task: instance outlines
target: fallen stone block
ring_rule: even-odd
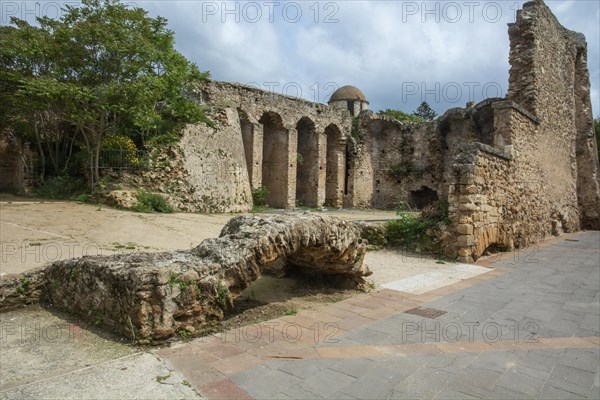
[[[54,262],[38,273],[36,282],[43,282],[37,293],[42,301],[77,315],[90,322],[102,326],[142,344],[159,343],[179,333],[192,334],[210,321],[221,319],[236,297],[274,263],[284,263],[286,270],[331,277],[347,287],[360,287],[365,284],[364,278],[372,273],[363,264],[366,247],[355,224],[329,217],[305,214],[297,216],[251,217],[238,216],[227,222],[218,239],[207,239],[194,249],[182,251],[155,253],[137,253],[106,256],[91,256]],[[12,278],[0,284],[2,302],[0,309],[18,302],[19,294],[13,287],[18,287],[18,279]],[[33,294],[26,299],[32,302]]]

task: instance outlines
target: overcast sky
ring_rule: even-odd
[[[375,110],[390,108],[411,112],[425,99],[439,114],[452,107],[465,107],[466,101],[505,96],[507,88],[509,43],[507,24],[515,21],[515,11],[522,7],[523,1],[319,1],[311,0],[237,1],[162,0],[130,2],[146,9],[153,16],[161,15],[169,20],[169,27],[175,31],[178,49],[202,69],[210,71],[213,79],[249,84],[280,93],[299,96],[312,101],[326,102],[335,88],[348,84],[360,87]],[[600,115],[600,0],[546,0],[548,4],[563,25],[569,29],[584,33],[587,39],[594,115]],[[1,0],[3,14],[10,10],[11,4],[23,8],[25,3]],[[42,2],[42,6],[51,14],[50,2]]]

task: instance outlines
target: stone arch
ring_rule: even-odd
[[[269,111],[264,113],[259,121],[263,125],[262,172],[262,186],[268,189],[267,204],[273,207],[284,208],[288,207],[288,179],[289,137],[280,115],[275,112]]]
[[[296,188],[296,199],[299,205],[314,207],[318,207],[318,186],[319,174],[318,137],[316,133],[315,124],[309,117],[303,117],[298,122],[296,126],[297,134],[297,165]]]
[[[338,126],[334,124],[330,124],[325,130],[327,146],[326,155],[326,171],[325,194],[325,205],[332,207],[341,207],[343,203],[343,199],[346,175],[345,171],[346,159],[346,154],[344,138],[341,131]]]

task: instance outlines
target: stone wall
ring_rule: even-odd
[[[540,125],[535,138],[520,137],[519,143],[513,144],[529,162],[539,164],[543,173],[544,189],[549,200],[555,204],[555,212],[564,213],[566,218],[580,219],[587,228],[600,229],[600,187],[598,171],[598,160],[594,136],[590,94],[589,72],[587,66],[587,46],[584,35],[565,29],[542,0],[524,3],[523,10],[518,11],[516,23],[510,25],[509,32],[511,47],[510,56],[511,68],[507,98],[520,104],[539,119]],[[581,222],[566,220],[571,229],[577,229]],[[580,217],[571,216],[576,210]]]
[[[365,113],[361,119],[361,128],[360,150],[353,164],[354,175],[353,206],[382,209],[392,209],[396,207],[398,197],[413,209],[419,209],[435,200],[443,186],[441,181],[442,169],[442,155],[440,139],[435,122],[423,123],[400,122],[387,117],[376,116],[371,113]]]
[[[288,96],[280,95],[240,84],[212,81],[199,88],[198,99],[204,106],[226,110],[228,118],[219,129],[232,133],[225,135],[221,144],[229,146],[237,133],[243,144],[242,151],[232,153],[237,164],[245,165],[251,189],[266,187],[269,193],[267,200],[269,205],[279,208],[294,208],[297,204],[311,207],[326,206],[340,207],[349,203],[346,161],[347,147],[351,143],[350,134],[353,119],[348,111]]]
[[[445,177],[450,183],[448,199],[450,204],[451,234],[446,239],[446,251],[449,256],[457,256],[464,261],[473,261],[482,255],[489,246],[508,247],[524,247],[543,240],[548,235],[574,231],[582,227],[599,229],[600,198],[597,157],[590,100],[590,85],[587,67],[585,37],[562,27],[542,0],[526,3],[509,29],[511,45],[510,59],[511,67],[507,100],[491,99],[476,105],[474,111],[464,110],[474,124],[457,121],[447,129],[446,137],[471,135],[474,143],[462,146],[451,167],[446,162]]]
[[[204,212],[246,212],[252,208],[252,199],[250,189],[250,185],[244,153],[244,148],[241,135],[241,127],[238,115],[234,109],[227,108],[222,110],[213,110],[209,115],[216,125],[214,128],[204,125],[188,126],[184,131],[180,144],[183,154],[183,165],[187,172],[187,180],[192,192],[191,197],[193,202],[197,202]]]

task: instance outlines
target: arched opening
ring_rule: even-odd
[[[298,133],[297,160],[296,198],[298,205],[313,207],[318,206],[318,183],[319,173],[318,150],[318,138],[316,134],[314,122],[304,116],[298,123],[296,127]]]
[[[437,192],[427,187],[423,186],[420,190],[411,191],[408,201],[410,206],[417,209],[421,210],[427,206],[432,204],[438,200],[438,196]]]
[[[287,208],[288,186],[288,154],[289,140],[287,131],[283,125],[282,119],[279,114],[272,112],[265,112],[259,121],[263,126],[263,153],[262,176],[262,186],[266,188],[268,192],[267,199],[267,204],[273,207],[283,208]]]
[[[247,169],[250,184],[253,189],[256,182],[253,182],[253,173],[254,151],[253,147],[254,141],[252,125],[248,118],[247,114],[242,110],[238,108],[238,113],[241,132]]]
[[[336,125],[332,124],[326,128],[325,132],[327,144],[326,159],[326,166],[325,205],[332,207],[341,207],[342,205],[345,182],[345,147],[341,143],[342,135],[340,130]]]

